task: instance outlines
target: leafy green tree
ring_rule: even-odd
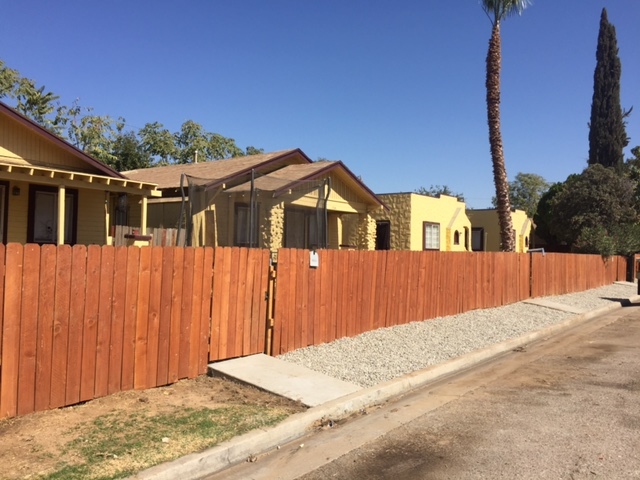
[[[513,229],[509,196],[509,190],[504,155],[500,121],[500,101],[501,41],[500,26],[502,21],[514,14],[520,14],[530,4],[529,0],[482,0],[482,6],[492,24],[492,31],[486,61],[486,93],[487,113],[493,172],[497,203],[497,210],[500,228],[501,246],[503,251],[515,251],[515,239],[513,235]]]
[[[262,154],[264,153],[264,149],[260,148],[257,148],[252,146],[248,146],[245,151],[245,155],[253,155]]]
[[[530,173],[524,173],[520,172],[516,176],[513,182],[509,182],[509,188],[510,202],[512,207],[517,209],[524,210],[529,218],[533,218],[536,213],[539,201],[544,193],[548,190],[550,185],[544,178],[539,175]],[[495,208],[497,204],[496,197],[492,197],[492,202]]]
[[[207,148],[205,151],[207,154],[207,158],[215,160],[233,157],[239,157],[245,155],[244,151],[237,146],[234,139],[226,137],[216,133],[207,134],[208,143]]]
[[[70,118],[68,122],[68,138],[76,147],[84,151],[108,165],[112,166],[116,163],[117,159],[113,152],[113,142],[115,137],[124,127],[124,119],[120,118],[117,121],[107,115],[91,115],[92,109],[87,107],[87,115],[80,116],[82,109],[76,105],[76,108],[72,109]]]
[[[174,134],[176,150],[174,159],[176,163],[190,163],[195,161],[197,152],[198,161],[214,160],[245,155],[244,152],[237,146],[232,138],[228,138],[216,133],[210,133],[205,131],[201,124],[188,120],[182,124],[180,131]]]
[[[563,183],[558,182],[551,185],[545,193],[543,193],[536,208],[536,212],[533,217],[535,228],[535,232],[538,237],[545,241],[548,248],[552,250],[556,250],[561,246],[562,242],[552,233],[553,217],[552,207],[554,203],[554,198],[564,187]]]
[[[441,194],[459,198],[459,199],[464,200],[464,195],[461,193],[457,193],[452,190],[449,186],[445,185],[431,185],[428,189],[422,186],[415,190],[415,194],[416,193],[429,196],[436,197]]]
[[[627,159],[622,170],[625,175],[636,184],[635,192],[636,204],[636,208],[640,213],[640,146],[637,146],[631,149],[632,157]]]
[[[143,146],[133,131],[117,133],[113,140],[111,154],[114,158],[110,165],[118,171],[126,171],[151,167],[151,156],[145,150]]]
[[[148,123],[137,132],[140,139],[141,145],[146,154],[150,156],[153,163],[160,165],[165,165],[172,161],[176,154],[176,149],[174,136],[159,122]]]
[[[593,251],[605,246],[606,237],[611,239],[614,251],[618,251],[617,245],[624,240],[620,236],[639,220],[635,199],[636,183],[624,176],[619,175],[613,170],[596,163],[579,174],[570,175],[550,202],[551,208],[550,232],[560,241],[579,251]],[[608,254],[609,250],[597,253]]]
[[[588,165],[600,164],[607,167],[620,167],[624,161],[623,150],[629,142],[626,134],[624,117],[631,112],[623,112],[620,101],[620,90],[621,62],[618,56],[618,49],[615,28],[608,20],[607,11],[603,8],[601,15],[596,55],[597,60],[594,75],[594,88],[589,126],[589,154]]]
[[[20,78],[17,88],[15,91],[15,97],[17,101],[16,110],[38,123],[46,128],[51,128],[55,121],[50,117],[56,110],[56,102],[60,97],[50,92],[45,92],[45,85],[37,88],[33,80],[25,78]]]
[[[179,132],[174,133],[176,149],[176,154],[175,159],[176,163],[185,164],[196,161],[196,154],[200,157],[199,161],[206,160],[205,150],[208,144],[207,136],[203,126],[191,120],[188,120],[183,123]]]
[[[0,60],[0,99],[4,97],[15,98],[17,88],[19,84],[20,79],[20,75],[18,71],[7,67],[4,61]]]

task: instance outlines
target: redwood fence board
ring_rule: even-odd
[[[197,374],[200,375],[206,373],[209,360],[209,339],[211,335],[211,313],[213,289],[212,283],[213,281],[213,269],[214,253],[213,248],[207,247],[204,250],[203,269],[202,292],[202,298],[200,312],[200,332],[198,349],[199,351],[197,367]]]
[[[162,249],[162,271],[159,322],[158,349],[158,363],[156,385],[165,385],[169,383],[169,368],[171,333],[171,322],[173,279],[174,274],[173,267],[173,257],[174,249],[167,247]]]
[[[68,346],[69,316],[71,297],[70,285],[71,275],[71,247],[66,244],[57,248],[56,277],[55,306],[53,330],[52,367],[52,380],[51,385],[50,408],[57,408],[65,405],[66,397],[66,379],[68,359]]]
[[[55,281],[57,249],[52,245],[41,246],[40,259],[40,279],[38,305],[38,310],[37,359],[35,401],[35,411],[41,411],[49,408],[51,385],[53,331],[54,315]],[[81,360],[73,366],[79,373]],[[82,344],[77,351],[82,352]],[[70,363],[69,369],[73,368]],[[83,289],[85,280],[83,278]]]
[[[200,321],[202,298],[202,294],[204,263],[204,248],[193,248],[194,252],[194,270],[192,292],[191,298],[192,302],[190,323],[189,350],[189,356],[188,378],[195,378],[199,373],[198,369],[199,359],[199,353]]]
[[[114,278],[114,264],[115,256],[114,247],[106,247],[102,249],[101,263],[100,265],[101,271],[99,293],[99,301],[97,331],[96,354],[95,377],[94,397],[96,398],[104,396],[108,394],[109,361],[111,328],[112,318],[112,302]],[[60,265],[62,257],[60,254],[63,250],[65,246],[61,246],[59,250],[58,263]],[[54,362],[54,371],[56,367]],[[62,341],[62,334],[60,338]]]
[[[71,405],[80,402],[81,373],[83,338],[84,333],[86,273],[87,259],[87,247],[82,245],[76,245],[72,248],[71,271],[71,302],[69,316],[69,332],[67,372],[67,380],[65,400],[65,405]],[[57,247],[50,245],[41,247],[41,256],[49,251],[55,255]],[[48,270],[41,268],[41,276]]]
[[[140,248],[127,248],[127,266],[125,278],[121,280],[125,283],[125,297],[124,301],[125,305],[123,332],[122,365],[121,388],[124,391],[134,389],[135,356],[136,336],[138,283],[140,252]]]
[[[5,253],[5,245],[0,243],[0,363],[2,359],[2,337],[4,312],[5,274],[5,266],[6,262]]]
[[[138,280],[138,292],[137,303],[135,355],[134,384],[134,389],[143,389],[148,388],[147,381],[148,341],[148,333],[150,294],[151,251],[151,247],[140,247],[140,272]]]
[[[5,298],[3,316],[2,347],[2,357],[0,383],[0,417],[16,416],[17,412],[18,379],[20,327],[22,279],[23,263],[23,245],[9,244],[6,248]]]
[[[101,272],[100,267],[102,250],[100,246],[92,245],[87,248],[86,288],[85,293],[86,300],[82,357],[80,397],[80,401],[86,401],[94,398],[96,367],[96,351],[97,331],[100,285],[100,276]]]
[[[152,247],[148,247],[151,251],[151,258],[149,284],[149,304],[147,328],[147,349],[146,388],[157,385],[158,366],[159,360],[158,356],[159,346],[160,315],[163,277],[162,272],[162,247],[156,246]]]
[[[114,265],[111,326],[110,330],[109,351],[109,360],[107,389],[108,395],[121,391],[122,377],[122,363],[124,344],[124,320],[126,308],[125,300],[126,294],[127,252],[126,247],[114,247]]]
[[[18,378],[18,393],[17,414],[21,415],[33,412],[35,408],[36,351],[37,341],[37,336],[39,281],[40,248],[36,245],[26,245],[24,249],[23,267],[22,296],[20,338],[20,356]]]
[[[173,254],[172,271],[171,310],[169,351],[168,368],[168,383],[176,382],[179,378],[180,349],[181,309],[181,303],[183,287],[184,261],[184,248],[172,249]]]
[[[178,378],[188,378],[189,374],[189,360],[190,350],[189,346],[191,329],[193,289],[193,285],[195,254],[195,249],[188,247],[184,249],[183,270],[183,277],[181,305],[180,340],[180,353],[178,369]]]

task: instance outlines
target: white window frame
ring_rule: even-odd
[[[423,250],[440,250],[440,224],[432,222],[423,222]]]

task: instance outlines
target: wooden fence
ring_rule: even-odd
[[[582,255],[553,253],[543,254],[531,254],[532,267],[531,288],[531,297],[557,295],[582,291],[612,283],[619,280],[625,280],[627,276],[627,259],[619,256],[604,259],[598,255]]]
[[[234,248],[55,246],[0,244],[0,418],[69,405],[125,390],[155,387],[204,374],[208,362],[265,352],[277,354],[378,328],[516,302],[534,296],[565,293],[587,289],[625,279],[625,259],[616,257],[605,262],[598,256],[557,254],[535,255],[498,253],[319,251],[319,268],[309,268],[309,250],[279,250],[276,284],[268,250]]]
[[[265,291],[268,277],[268,251],[222,248],[123,247],[27,245],[0,245],[0,276],[4,278],[0,285],[0,418],[69,405],[125,390],[149,388],[204,374],[209,361],[264,352]],[[217,299],[214,319],[211,323],[214,291]]]
[[[304,250],[280,250],[278,255],[273,354],[278,355],[296,349],[325,342],[379,328],[460,313],[475,309],[502,306],[532,297],[576,292],[612,283],[617,280],[625,280],[626,258],[616,256],[605,261],[599,255],[435,252],[377,251],[319,251],[319,268],[309,268],[309,252]]]

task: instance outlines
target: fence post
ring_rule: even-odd
[[[268,289],[266,293],[267,311],[265,345],[265,354],[271,356],[273,355],[273,347],[272,343],[273,339],[274,321],[273,313],[274,315],[275,294],[274,296],[275,291],[276,271],[273,265],[269,264]]]

